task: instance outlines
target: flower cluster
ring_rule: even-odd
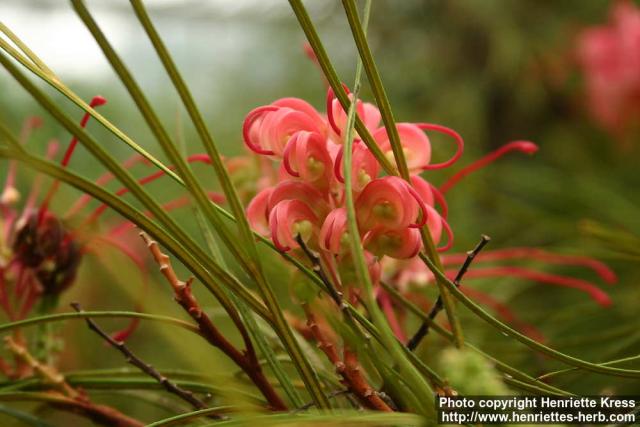
[[[246,146],[254,152],[276,162],[277,178],[260,190],[249,204],[247,214],[253,228],[269,236],[279,250],[284,251],[299,248],[298,238],[311,248],[339,258],[348,253],[348,239],[343,170],[343,138],[347,117],[344,110],[330,89],[327,98],[327,114],[323,115],[304,100],[293,98],[285,98],[255,109],[249,113],[244,122],[243,135]],[[380,164],[362,140],[357,137],[353,144],[352,163],[353,188],[357,220],[363,246],[370,256],[403,259],[414,257],[422,247],[420,227],[427,226],[436,244],[443,240],[443,234],[448,234],[447,244],[439,249],[445,250],[451,245],[452,235],[446,220],[446,204],[436,188],[418,174],[425,170],[447,167],[462,155],[463,141],[457,133],[441,126],[423,123],[398,123],[397,128],[411,175],[411,183],[395,176],[383,176]],[[381,114],[374,105],[357,100],[357,113],[383,154],[392,159],[393,154],[389,137],[385,128],[380,126]],[[453,137],[457,144],[457,152],[448,162],[431,164],[431,143],[425,131],[438,131]],[[436,203],[440,203],[440,213],[436,208]]]
[[[15,185],[17,168],[16,163],[12,161],[9,165],[7,176],[0,199],[2,233],[0,237],[0,304],[7,317],[11,320],[24,318],[41,298],[47,295],[56,296],[72,284],[75,278],[82,256],[77,240],[60,219],[46,208],[36,206],[41,188],[41,177],[37,177],[22,209],[18,209],[21,196]],[[23,144],[28,139],[31,133],[43,124],[37,116],[24,121],[21,137]],[[56,141],[50,141],[46,155],[51,159],[59,149]]]
[[[21,195],[16,183],[17,163],[10,160],[7,175],[0,197],[0,308],[9,320],[18,320],[26,317],[38,303],[43,311],[54,308],[58,296],[74,283],[83,257],[87,254],[100,255],[105,247],[116,249],[132,261],[141,272],[142,282],[146,288],[148,272],[144,260],[138,253],[136,245],[140,245],[138,239],[131,240],[129,231],[136,226],[127,221],[115,223],[104,232],[97,230],[98,221],[107,209],[107,205],[101,203],[88,215],[81,214],[92,203],[92,196],[83,193],[62,215],[51,210],[51,204],[58,190],[59,182],[55,180],[42,198],[43,176],[37,175],[33,182],[25,202],[21,203]],[[25,120],[19,142],[26,145],[34,130],[42,126],[42,119],[35,117]],[[73,136],[60,161],[62,167],[67,168],[78,145],[78,139]],[[167,210],[177,209],[189,203],[189,197],[184,197],[164,203],[163,208]],[[122,163],[125,168],[130,169],[137,165],[148,163],[144,157],[137,154]],[[164,171],[158,171],[139,179],[139,183],[143,185],[151,183],[164,176]],[[115,178],[111,173],[104,173],[95,181],[97,185],[106,186]],[[210,164],[208,155],[197,154],[188,157],[186,161]],[[59,146],[56,140],[48,144],[47,158],[55,159]],[[124,339],[138,323],[134,318],[130,326],[116,335],[117,339]],[[106,103],[104,98],[97,96],[92,99],[90,106],[96,108]],[[209,193],[211,200],[220,203],[225,200],[217,193]],[[79,123],[85,128],[90,117],[87,112]],[[115,193],[120,196],[128,192],[128,188],[120,188]],[[110,263],[102,263],[106,268],[110,268]]]
[[[351,284],[355,279],[351,273],[343,169],[343,139],[347,118],[345,111],[329,88],[326,115],[320,113],[304,100],[286,97],[248,113],[243,126],[243,137],[247,148],[257,154],[256,193],[247,206],[248,219],[255,230],[269,237],[280,251],[297,251],[303,244],[319,253],[322,266],[337,284]],[[509,152],[535,153],[539,147],[530,141],[512,141],[459,170],[437,189],[420,175],[423,171],[445,168],[455,163],[462,154],[463,140],[457,132],[443,126],[424,123],[398,123],[396,126],[411,175],[409,181],[382,172],[381,164],[358,134],[354,139],[351,170],[357,222],[363,247],[368,258],[371,277],[376,284],[382,279],[416,301],[425,299],[421,292],[413,294],[414,289],[434,282],[434,276],[416,255],[422,248],[421,227],[426,226],[441,253],[451,247],[453,234],[447,222],[448,208],[444,195],[466,176],[488,165]],[[480,267],[468,271],[466,278],[506,277],[575,289],[586,293],[602,307],[612,304],[608,294],[589,281],[515,265],[481,267],[484,262],[495,262],[531,260],[552,264],[589,267],[608,284],[615,283],[615,275],[603,264],[588,257],[553,254],[537,248],[513,248],[486,252],[477,256]],[[357,100],[357,115],[368,130],[380,152],[393,163],[393,152],[387,130],[380,125],[381,115],[376,106]],[[533,327],[521,321],[502,302],[478,290],[463,286],[463,292],[487,306],[531,336],[542,340],[542,335]],[[403,309],[394,305],[384,287],[376,286],[378,300],[398,338],[406,340]],[[456,143],[456,152],[447,162],[432,163],[432,144],[426,132],[435,131],[451,137]],[[463,253],[442,256],[445,272],[452,280],[465,257]],[[251,159],[240,157],[226,161],[233,176],[247,175]]]
[[[586,29],[579,35],[577,55],[585,76],[589,106],[594,117],[604,127],[616,134],[624,133],[633,123],[637,126],[640,120],[640,9],[629,1],[621,1],[612,6],[610,24]]]

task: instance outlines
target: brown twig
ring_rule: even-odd
[[[345,344],[344,351],[344,363],[339,357],[334,345],[322,331],[309,307],[305,304],[304,308],[307,316],[307,323],[319,347],[326,355],[335,368],[337,373],[343,378],[343,382],[363,404],[370,408],[385,411],[393,411],[369,384],[361,371],[356,354],[349,350]],[[301,248],[312,264],[312,269],[322,281],[332,299],[342,312],[344,316],[350,320],[350,313],[346,310],[347,306],[343,300],[343,294],[331,281],[324,270],[320,257],[306,245],[299,234],[296,239]]]
[[[208,406],[198,398],[191,392],[180,387],[163,375],[151,365],[145,362],[138,357],[121,341],[116,341],[107,333],[100,328],[91,318],[87,317],[85,320],[89,328],[103,338],[109,344],[124,355],[127,362],[136,367],[146,374],[158,381],[168,392],[174,394],[183,400],[187,402],[197,409],[204,409]],[[83,311],[79,303],[71,303],[71,305],[78,313]]]
[[[362,404],[371,409],[388,412],[393,411],[378,394],[368,383],[361,371],[355,354],[345,349],[345,361],[343,362],[340,358],[334,343],[329,340],[325,333],[320,327],[314,314],[307,304],[303,304],[303,308],[307,317],[307,324],[313,335],[317,343],[318,347],[327,357],[334,367],[336,371],[342,378],[342,382],[359,400]]]
[[[339,308],[345,312],[346,307],[343,303],[343,294],[334,285],[326,274],[322,265],[320,257],[308,247],[300,235],[298,234],[295,239],[311,263],[312,265],[312,270],[321,280],[325,286],[328,293]]]
[[[191,291],[192,278],[186,281],[181,281],[177,276],[171,264],[169,257],[161,251],[158,244],[142,231],[140,235],[146,244],[151,254],[159,266],[160,271],[173,289],[175,298],[178,303],[196,322],[204,338],[212,345],[218,348],[241,368],[261,392],[274,410],[286,410],[287,406],[277,393],[271,384],[265,376],[254,348],[251,344],[251,340],[247,337],[245,338],[246,350],[242,352],[226,339],[201,308]]]
[[[81,394],[67,383],[63,375],[51,366],[41,364],[37,359],[30,354],[26,347],[17,342],[8,335],[4,339],[6,348],[25,364],[29,366],[35,373],[43,378],[45,382],[63,394],[71,398],[76,399],[80,398]]]
[[[125,415],[111,407],[92,403],[87,395],[75,389],[68,383],[63,375],[53,367],[41,363],[21,344],[17,342],[12,338],[7,336],[5,340],[5,347],[44,380],[45,383],[50,385],[55,389],[47,393],[53,398],[48,402],[51,406],[84,416],[95,422],[106,426],[125,427],[142,427],[144,423]]]
[[[473,250],[467,252],[467,256],[463,264],[457,274],[453,282],[459,288],[461,281],[474,259],[483,248],[490,240],[489,236],[482,235],[480,241]],[[415,350],[422,340],[429,333],[430,322],[425,320],[420,327],[409,341],[406,346],[411,351]],[[442,298],[440,295],[428,314],[429,320],[433,321],[437,315],[441,312],[444,307]]]

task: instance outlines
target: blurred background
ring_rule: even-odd
[[[434,122],[453,128],[466,139],[465,154],[458,168],[514,139],[534,140],[541,149],[532,157],[514,153],[466,179],[448,194],[451,224],[456,234],[455,253],[471,249],[483,233],[492,237],[490,248],[533,246],[569,254],[591,255],[609,264],[620,278],[612,288],[581,268],[545,267],[545,271],[566,273],[598,283],[612,295],[614,305],[604,309],[578,291],[508,279],[472,281],[467,284],[490,293],[543,333],[549,346],[596,363],[640,353],[639,286],[640,234],[640,140],[638,131],[611,132],[590,115],[585,92],[585,78],[576,57],[577,39],[586,27],[606,24],[614,2],[571,0],[559,2],[531,0],[424,0],[396,1],[374,0],[368,36],[397,120]],[[286,0],[148,0],[147,8],[196,97],[212,132],[226,155],[242,154],[241,125],[247,111],[281,97],[298,96],[324,111],[325,90],[320,72],[303,52],[305,39]],[[128,95],[69,4],[54,0],[0,0],[0,18],[19,36],[75,91],[88,100],[97,93],[109,99],[100,112],[158,157],[164,158]],[[145,89],[170,130],[184,140],[189,153],[202,151],[167,77],[126,0],[86,2],[110,40]],[[130,309],[140,297],[140,275],[122,255],[106,249],[84,263],[77,286],[64,295],[62,305],[79,299],[87,309]],[[175,330],[144,324],[130,345],[159,366],[197,369],[214,376],[224,372],[225,360],[215,351]],[[351,85],[355,68],[355,48],[339,1],[305,1],[340,77]],[[467,313],[462,322],[469,339],[485,350],[535,375],[563,367],[500,335]],[[70,139],[4,71],[0,71],[0,115],[17,133],[25,117],[41,114],[46,124],[28,144],[42,153],[49,138]],[[78,322],[58,326],[66,338],[60,366],[68,370],[125,366],[118,353],[106,348]],[[638,380],[573,373],[557,378],[555,384],[582,394],[610,393],[640,394]],[[149,311],[179,315],[164,284],[155,274],[144,300]],[[168,414],[154,404],[117,401],[122,409],[151,420]],[[89,128],[113,155],[125,160],[131,153],[102,128]],[[83,150],[73,159],[72,168],[93,179],[103,173]],[[443,341],[432,336],[421,352],[426,361],[435,361]],[[179,196],[179,189],[167,181],[151,187],[168,199]],[[433,136],[434,151],[444,159],[452,153],[447,140]],[[65,206],[78,195],[72,189],[62,191],[53,206]],[[444,182],[452,170],[429,172],[426,178],[437,184]],[[33,175],[21,167],[19,183],[27,190]],[[217,188],[212,171],[196,167],[202,178]],[[53,91],[48,92],[79,118],[81,113]],[[275,263],[272,274],[281,276],[287,272]],[[188,223],[189,209],[176,214]],[[366,85],[361,96],[373,101]],[[104,320],[106,326],[123,324]]]

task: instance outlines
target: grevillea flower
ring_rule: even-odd
[[[369,231],[365,236],[363,244],[365,248],[375,255],[379,257],[387,255],[393,258],[400,259],[412,258],[416,256],[422,247],[422,242],[420,232],[414,228],[385,229],[384,227],[376,227]]]
[[[246,118],[243,127],[243,136],[245,143],[249,149],[259,154],[282,156],[289,140],[295,133],[303,130],[316,133],[324,137],[328,134],[325,119],[310,105],[302,100],[294,98],[283,98],[267,106],[257,108],[250,112]]]
[[[412,173],[420,172],[431,161],[431,144],[426,134],[416,125],[409,123],[398,123],[396,126],[407,162],[407,166]],[[389,137],[385,128],[381,127],[372,134],[374,138],[381,149],[390,160],[394,159]]]
[[[329,87],[327,95],[327,117],[331,131],[330,135],[332,140],[340,145],[343,141],[344,130],[347,122],[347,115],[332,89]],[[380,126],[381,114],[376,106],[372,104],[363,102],[357,99],[356,112],[358,116],[362,121],[367,129],[372,132]],[[348,98],[353,99],[353,97],[350,93]]]
[[[363,190],[356,200],[357,219],[362,231],[367,231],[377,227],[389,230],[394,230],[409,227],[415,228],[423,226],[427,220],[428,213],[424,202],[418,194],[406,181],[394,176],[388,176],[371,181]]]
[[[462,137],[452,129],[440,125],[427,123],[398,123],[396,126],[408,167],[411,173],[419,173],[424,170],[442,169],[452,165],[463,155],[464,143]],[[429,139],[424,131],[432,131],[444,134],[454,139],[456,146],[456,153],[445,162],[434,164],[430,164],[432,147]],[[386,128],[382,127],[374,132],[373,136],[381,149],[392,162],[394,157],[391,147],[390,139],[387,133]]]
[[[305,243],[309,242],[313,245],[312,237],[317,239],[319,227],[319,219],[308,205],[299,200],[285,200],[278,203],[271,211],[269,217],[269,223],[272,239],[277,248],[282,251],[286,251],[300,246],[295,240],[299,235]]]
[[[354,177],[353,188],[354,193],[358,193],[380,173],[381,167],[369,149],[361,141],[355,141],[353,145],[352,154],[352,176]],[[342,173],[343,163],[343,147],[340,147],[335,160],[334,171],[336,179],[344,185],[344,178]]]
[[[269,199],[273,191],[273,188],[266,188],[259,192],[250,202],[246,210],[247,218],[252,228],[259,233],[263,235],[269,235],[269,211],[268,207]]]
[[[347,229],[347,214],[345,208],[337,208],[330,212],[325,219],[320,232],[319,239],[319,244],[322,249],[333,254],[338,255],[348,250],[348,239],[349,237]]]
[[[44,295],[57,295],[69,287],[75,279],[82,256],[81,248],[75,237],[62,223],[59,218],[47,211],[41,219],[37,211],[30,211],[16,226],[16,231],[12,245],[13,252],[16,260],[32,271]]]
[[[274,187],[268,201],[267,209],[270,211],[280,202],[284,200],[298,200],[302,201],[313,210],[318,217],[323,217],[327,214],[329,210],[327,197],[321,192],[312,186],[304,182],[298,181],[284,181]]]
[[[0,201],[2,232],[0,239],[0,306],[10,320],[18,320],[27,316],[33,307],[39,302],[44,309],[51,309],[58,296],[74,283],[84,255],[100,253],[105,245],[116,249],[129,258],[141,271],[144,284],[147,280],[147,273],[144,261],[138,254],[134,244],[140,245],[137,238],[132,243],[122,234],[133,227],[128,221],[115,224],[106,232],[99,232],[96,221],[106,210],[106,205],[100,205],[81,221],[76,221],[91,201],[90,195],[83,195],[62,215],[58,215],[51,207],[59,187],[59,181],[53,181],[46,195],[38,202],[42,181],[41,176],[37,175],[21,212],[15,208],[21,198],[15,186],[16,162],[10,161],[9,170]],[[68,167],[78,143],[78,139],[73,136],[60,162],[62,167]],[[25,143],[31,131],[42,124],[39,120],[30,119],[26,121],[21,137],[21,143]],[[126,170],[140,164],[150,164],[140,156],[136,155],[122,163]],[[167,210],[176,209],[188,203],[189,199],[183,198],[166,203],[163,207]],[[149,184],[164,176],[164,172],[157,172],[139,179],[142,185]],[[133,321],[127,328],[114,336],[123,341],[133,330],[138,321]],[[208,156],[198,154],[188,157],[187,162],[211,163]],[[95,182],[103,187],[115,178],[111,173],[104,173]],[[50,142],[46,157],[53,159],[57,153],[58,142]],[[94,108],[104,104],[107,100],[96,96],[89,105]],[[211,199],[219,204],[225,200],[216,193],[210,193]],[[88,123],[90,116],[87,112],[79,123],[84,128]],[[129,191],[122,187],[114,193],[121,196]]]
[[[354,269],[350,246],[352,237],[348,232],[345,202],[344,155],[342,141],[346,119],[344,110],[330,89],[327,96],[327,121],[304,101],[287,98],[252,111],[245,120],[244,137],[248,147],[272,165],[268,176],[276,176],[276,182],[260,190],[248,205],[247,216],[254,230],[269,236],[279,251],[294,250],[292,255],[320,263],[326,271],[324,278],[333,282],[337,288],[348,287],[350,296],[357,295],[359,281]],[[449,210],[444,196],[466,176],[485,167],[510,152],[535,153],[539,147],[530,141],[512,141],[454,173],[439,189],[419,174],[425,171],[448,168],[457,162],[463,153],[464,141],[456,131],[440,125],[427,123],[397,123],[397,130],[410,173],[408,181],[396,176],[380,176],[382,167],[358,134],[354,139],[351,160],[352,187],[357,224],[370,275],[374,284],[378,284],[383,270],[386,281],[406,294],[412,286],[433,283],[434,276],[417,256],[423,247],[422,226],[427,229],[439,252],[445,252],[452,246],[453,234],[447,220]],[[526,248],[511,251],[487,252],[477,256],[480,267],[472,266],[464,279],[505,276],[575,289],[588,293],[596,302],[604,306],[610,303],[607,295],[593,284],[569,277],[516,266],[500,266],[482,267],[483,261],[507,261],[525,257],[561,264],[582,265],[594,268],[596,262],[574,257],[570,258]],[[385,128],[378,128],[381,114],[374,106],[358,101],[356,113],[372,134],[374,141],[390,160],[394,160],[390,141]],[[467,287],[466,283],[461,289],[479,302],[492,308],[501,316],[539,340],[542,336],[536,329],[519,320],[505,305],[492,296]],[[380,287],[376,287],[379,303],[399,338],[404,340],[403,320],[405,316]],[[454,142],[456,149],[447,161],[432,163],[433,145],[430,138],[434,133],[441,134]],[[456,271],[450,268],[462,264],[459,254],[442,257],[447,276],[454,278]],[[299,251],[300,241],[318,254],[317,261],[309,259],[309,251]],[[612,275],[604,275],[602,265],[595,269],[609,282]]]
[[[286,146],[283,156],[283,165],[287,173],[294,177],[298,178],[315,186],[316,187],[325,189],[329,187],[333,178],[333,161],[326,147],[326,140],[319,134],[306,131],[298,131],[291,137]]]
[[[589,108],[594,118],[605,128],[617,135],[621,135],[631,126],[640,123],[640,56],[640,9],[631,2],[622,0],[614,3],[608,25],[592,27],[585,30],[579,35],[577,43],[577,56],[584,73]]]

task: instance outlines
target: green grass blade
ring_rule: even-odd
[[[56,77],[52,70],[48,68],[44,62],[23,42],[20,38],[7,27],[4,23],[0,22],[0,32],[4,33],[32,62],[36,66],[45,73],[49,75],[54,78]]]
[[[29,413],[18,410],[4,405],[0,405],[0,413],[1,413],[20,421],[25,425],[28,425],[36,427],[54,427],[53,425],[48,423],[42,419]]]
[[[147,313],[124,311],[87,311],[79,313],[75,312],[60,313],[29,318],[18,321],[0,324],[0,333],[3,333],[26,327],[54,322],[64,321],[71,319],[98,318],[137,318],[143,320],[153,321],[176,326],[196,334],[201,335],[197,326],[188,322],[168,316]]]
[[[574,372],[579,370],[579,368],[575,367],[574,368],[570,368],[559,370],[554,371],[541,375],[536,378],[539,380],[546,380],[552,377],[556,377],[567,373]],[[604,366],[608,366],[632,361],[636,361],[640,359],[640,355],[634,355],[636,356],[631,356],[610,361],[601,363],[598,365]]]
[[[190,412],[167,418],[146,425],[146,427],[165,427],[183,423],[189,421],[212,414],[218,413],[234,408],[231,406],[219,406]]]

